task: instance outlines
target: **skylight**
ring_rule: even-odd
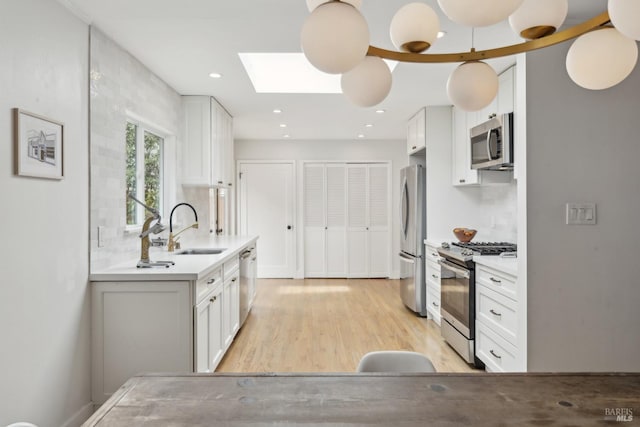
[[[340,85],[340,75],[335,75],[324,73],[318,70],[309,63],[303,53],[238,53],[240,58],[247,73],[257,93],[312,93],[337,94],[342,93]],[[385,60],[392,72],[398,62]]]

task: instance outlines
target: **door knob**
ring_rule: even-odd
[[[287,227],[288,230],[291,230],[292,228],[291,224],[290,226],[289,224]]]

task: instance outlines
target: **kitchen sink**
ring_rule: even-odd
[[[194,249],[185,249],[175,253],[178,255],[206,255],[219,254],[225,251],[227,249],[225,248],[196,248]]]

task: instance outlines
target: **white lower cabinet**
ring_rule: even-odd
[[[520,321],[527,314],[518,312],[517,287],[517,278],[508,273],[482,265],[476,264],[476,356],[485,363],[487,370],[493,372],[518,372],[526,370],[523,351],[519,346],[521,339],[522,330]]]
[[[102,404],[131,377],[142,372],[214,372],[239,329],[239,260],[237,255],[197,281],[129,281],[91,282],[92,337],[92,401],[96,404]]]
[[[195,339],[195,372],[214,372],[224,353],[221,324],[222,322],[222,286],[219,287],[206,296],[195,308],[195,329],[194,333]]]
[[[441,293],[441,285],[440,276],[441,272],[440,265],[436,262],[439,258],[436,247],[428,244],[426,245],[425,264],[425,273],[427,296],[427,311],[431,318],[439,325],[441,324],[441,313],[440,309]]]

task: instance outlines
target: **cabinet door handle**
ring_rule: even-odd
[[[254,257],[253,256],[252,261],[256,261],[256,259],[258,258]]]
[[[432,302],[432,305],[436,307],[436,308],[440,306],[434,302]]]
[[[491,355],[498,359],[501,359],[502,357],[498,355],[492,350],[490,350]]]
[[[495,283],[500,284],[501,284],[501,280],[497,279],[493,278],[495,277],[490,277],[490,280]]]
[[[495,311],[492,309],[491,308],[490,313],[496,316],[501,317],[501,313],[499,313]]]
[[[223,184],[223,181],[218,181],[218,184]]]
[[[432,277],[435,279],[439,279],[439,277],[437,275],[433,274],[432,273]]]
[[[217,296],[213,296],[209,301],[212,303],[216,301],[217,300]]]
[[[466,181],[466,179],[460,179],[459,182],[461,183],[465,183]]]
[[[237,279],[238,278],[235,278],[231,279],[231,282],[235,282]]]
[[[436,258],[440,257],[439,256],[439,254],[435,253],[431,253],[432,256]]]
[[[215,282],[217,280],[214,278],[212,278],[208,280],[207,283],[207,284],[211,284]]]
[[[416,149],[418,147],[416,146],[412,146],[412,150]]]

